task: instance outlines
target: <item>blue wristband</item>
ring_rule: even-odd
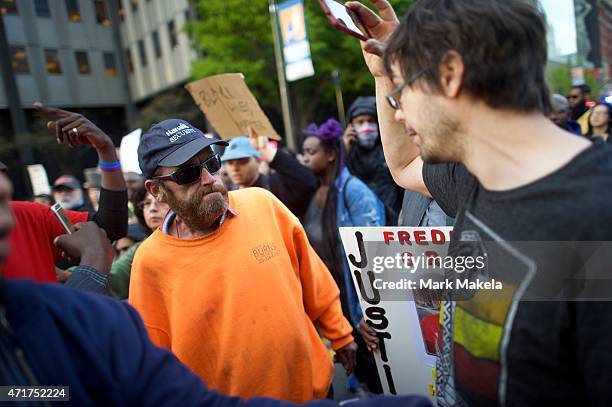
[[[108,171],[117,170],[121,168],[121,164],[119,160],[118,160],[114,162],[107,163],[100,161],[98,163],[100,170],[104,171]]]

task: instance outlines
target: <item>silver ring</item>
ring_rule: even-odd
[[[75,135],[79,136],[78,135],[78,128],[76,127],[71,130],[75,133]]]

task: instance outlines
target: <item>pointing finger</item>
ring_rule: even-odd
[[[41,102],[36,102],[33,104],[37,111],[44,114],[51,115],[56,115],[60,117],[64,117],[70,114],[71,113],[58,108],[48,107],[44,106]]]

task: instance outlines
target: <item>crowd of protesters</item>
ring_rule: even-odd
[[[48,133],[67,146],[88,145],[98,153],[99,167],[84,170],[84,184],[73,174],[62,175],[52,182],[50,195],[36,195],[31,202],[11,201],[12,186],[5,165],[0,162],[0,344],[2,385],[69,385],[71,401],[103,405],[141,404],[282,406],[289,402],[318,406],[333,405],[334,361],[345,369],[352,390],[360,388],[371,398],[383,392],[372,352],[380,347],[379,338],[362,311],[338,230],[342,226],[454,226],[453,241],[612,241],[612,213],[607,208],[612,192],[612,106],[593,102],[587,85],[573,87],[570,96],[549,95],[543,74],[546,61],[546,29],[541,15],[533,6],[519,0],[416,1],[400,22],[387,0],[374,0],[378,15],[357,1],[346,3],[361,18],[373,37],[362,44],[364,59],[376,83],[376,96],[359,96],[350,106],[345,128],[334,117],[303,129],[303,154],[300,158],[253,130],[226,142],[176,118],[162,118],[142,134],[137,154],[141,173],[124,172],[110,136],[82,115],[36,103],[35,108],[48,119]],[[608,340],[612,302],[532,302],[490,303],[476,297],[463,301],[443,301],[441,312],[429,316],[427,348],[438,353],[435,399],[438,405],[611,405],[612,351]],[[419,396],[379,397],[357,402],[364,406],[428,406],[431,402]],[[76,230],[68,235],[49,206],[60,203]]]
[[[598,137],[608,143],[612,143],[612,140],[608,137],[612,132],[612,106],[605,101],[597,102],[590,100],[591,89],[586,85],[580,85],[572,87],[572,92],[566,99],[563,95],[557,94],[552,95],[551,106],[549,117],[556,124],[569,132],[587,137],[593,140]]]

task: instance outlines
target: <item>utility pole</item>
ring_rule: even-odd
[[[11,119],[14,135],[13,139],[17,147],[22,174],[27,194],[32,194],[31,187],[26,169],[27,165],[33,164],[33,156],[31,147],[27,139],[29,132],[24,112],[22,106],[19,91],[12,66],[10,50],[4,24],[3,16],[0,14],[0,70],[2,75],[4,87],[10,111]]]
[[[345,128],[346,126],[346,120],[345,111],[341,86],[341,77],[340,72],[337,67],[332,73],[332,75],[335,91],[338,113],[340,121]]]
[[[288,147],[295,151],[297,147],[297,144],[295,136],[288,89],[285,72],[283,52],[281,44],[282,42],[278,22],[276,6],[275,0],[269,0],[269,10],[271,18],[271,22],[274,41],[274,47],[280,94],[286,142]]]

